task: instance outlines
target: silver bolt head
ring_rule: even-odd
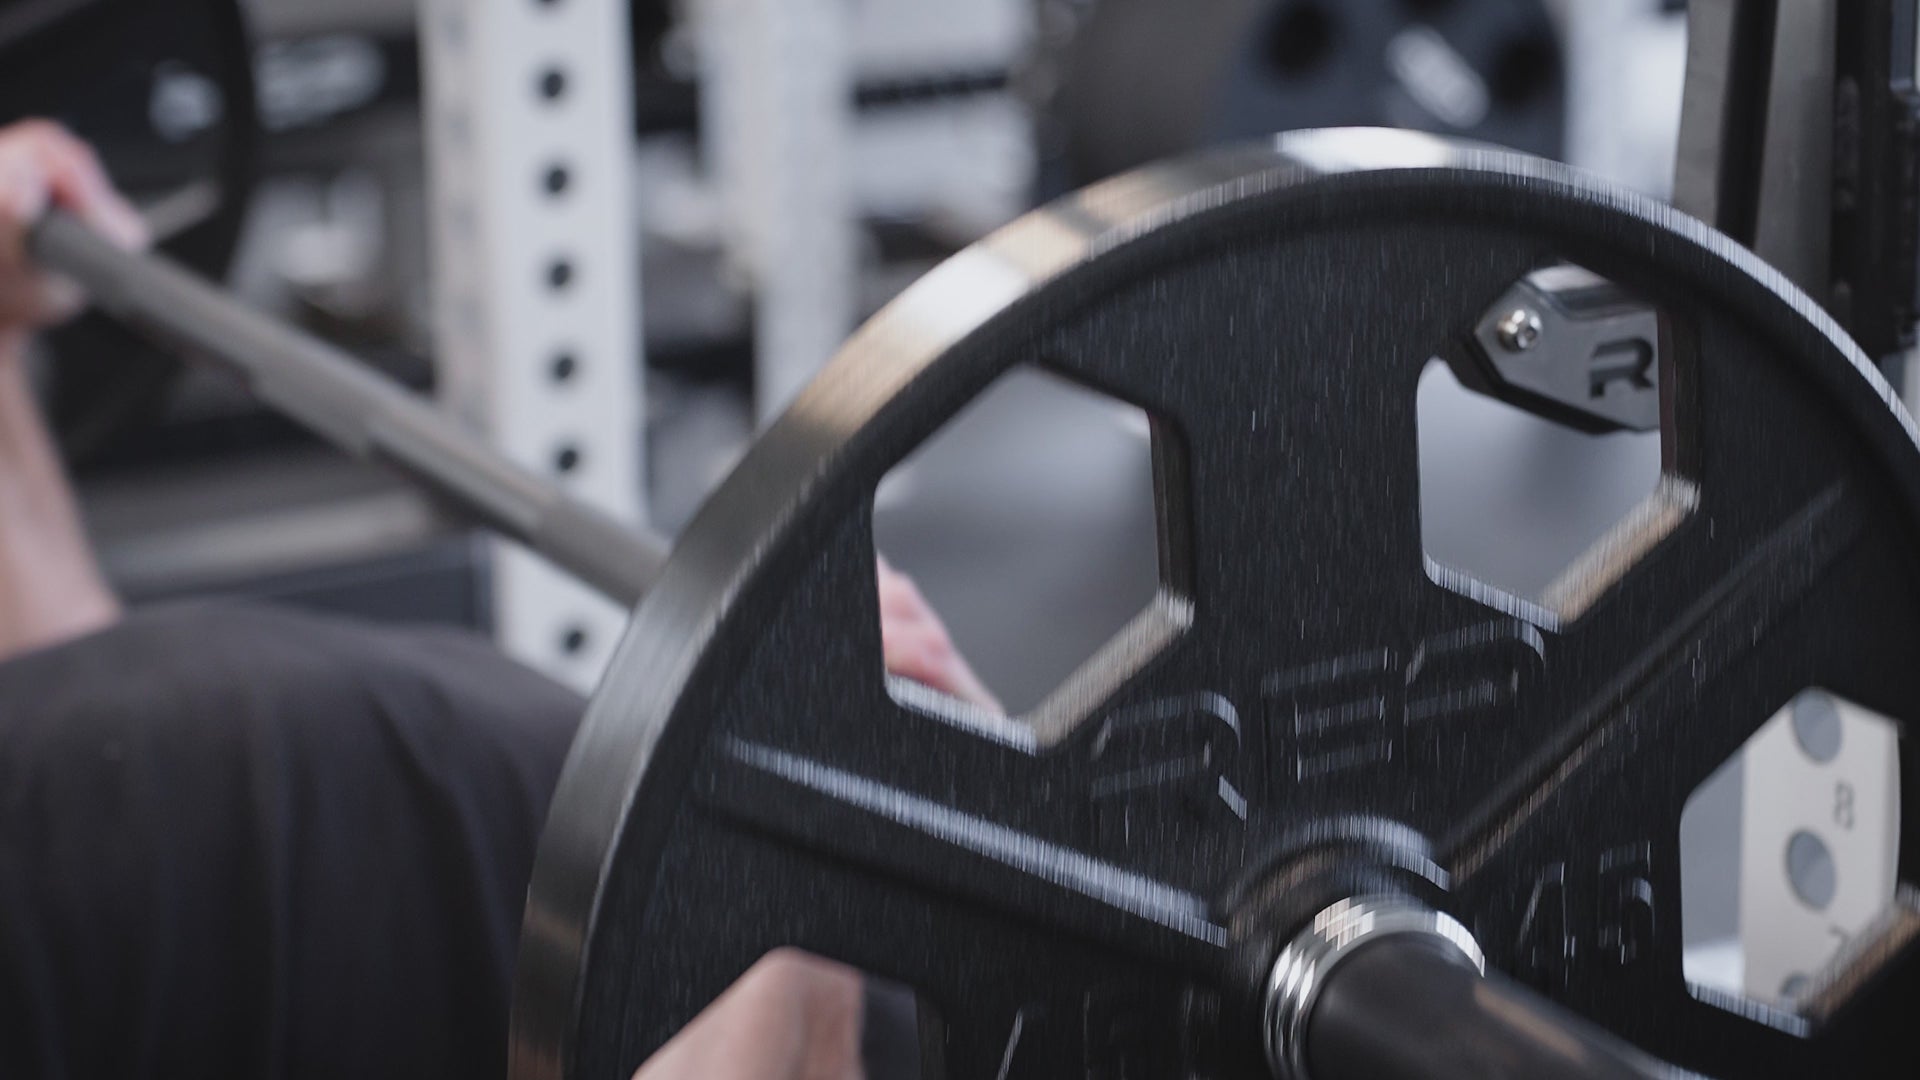
[[[1513,310],[1501,318],[1496,327],[1498,339],[1504,348],[1511,352],[1524,352],[1533,348],[1541,336],[1543,325],[1540,316],[1530,308],[1522,307]]]

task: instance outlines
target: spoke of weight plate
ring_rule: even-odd
[[[941,1022],[939,1042],[930,1048],[950,1076],[1055,1077],[1081,1055],[1086,1024],[1100,1020],[1099,1010],[1126,1008],[1140,1040],[1167,1041],[1166,1053],[1179,1053],[1182,1003],[1192,979],[1178,969],[1144,964],[1041,922],[1015,918],[946,892],[926,889],[834,858],[818,848],[779,843],[758,830],[739,831],[691,819],[666,856],[675,887],[638,936],[624,939],[634,971],[644,956],[650,977],[621,983],[596,983],[582,1010],[594,1056],[574,1062],[582,1074],[621,1075],[631,1071],[749,965],[777,947],[794,946],[910,987]],[[729,904],[677,904],[672,896],[730,896]],[[718,846],[730,852],[725,861],[702,857]],[[948,947],[957,939],[970,943],[968,950]]]

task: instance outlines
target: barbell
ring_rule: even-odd
[[[448,500],[638,606],[575,742],[551,808],[530,888],[511,1020],[514,1077],[625,1077],[765,952],[794,945],[915,990],[924,1076],[1306,1077],[1910,1075],[1919,1064],[1903,1030],[1920,981],[1912,949],[1920,908],[1910,885],[1790,1003],[1744,1002],[1688,984],[1681,963],[1679,819],[1685,797],[1796,692],[1816,684],[1900,721],[1920,714],[1919,431],[1869,362],[1827,315],[1748,251],[1673,209],[1534,158],[1407,132],[1325,129],[1152,166],[1036,210],[945,263],[875,316],[751,449],[660,562],[659,546],[583,509],[336,353],[258,317],[164,261],[115,251],[56,214],[33,232],[32,252],[134,326],[227,360],[272,401],[348,448],[392,461]],[[881,659],[870,516],[879,479],[991,384],[1026,363],[1142,408],[1152,419],[1162,576],[1156,600],[1037,709],[1006,718],[886,677]],[[1657,415],[1665,472],[1654,494],[1540,598],[1519,598],[1433,561],[1421,547],[1414,401],[1419,374],[1437,357],[1482,391],[1567,422],[1602,427]],[[1564,277],[1572,265],[1655,315],[1627,366],[1605,340],[1498,357],[1515,289]],[[1912,880],[1918,830],[1902,810],[1901,880]]]

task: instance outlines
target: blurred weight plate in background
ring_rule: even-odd
[[[1038,65],[1036,89],[1048,103],[1043,120],[1043,191],[1053,195],[1150,161],[1208,145],[1288,130],[1334,126],[1396,126],[1469,137],[1557,159],[1563,155],[1565,97],[1562,46],[1551,16],[1537,0],[1056,0],[1043,12],[1043,33],[1052,52]]]

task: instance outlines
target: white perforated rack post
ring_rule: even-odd
[[[476,425],[515,461],[563,481],[573,493],[624,520],[643,520],[642,351],[632,159],[632,77],[625,0],[421,0],[419,11],[433,253],[436,344],[442,400]],[[491,562],[496,635],[506,652],[582,689],[596,682],[624,626],[625,612],[516,545],[498,542]]]

